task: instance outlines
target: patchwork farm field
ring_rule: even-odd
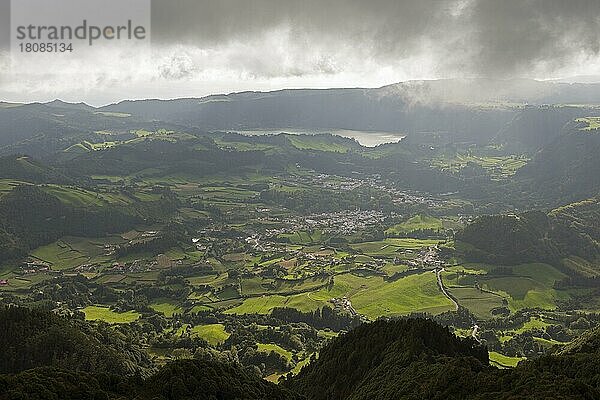
[[[150,307],[157,312],[161,313],[167,317],[173,317],[173,314],[183,312],[183,309],[178,305],[168,301],[167,299],[157,299],[156,301],[150,304]]]
[[[453,303],[444,296],[437,286],[435,274],[430,272],[399,279],[393,282],[387,282],[380,276],[360,276],[349,273],[335,276],[333,286],[313,292],[291,296],[264,296],[245,300],[241,305],[226,311],[228,313],[249,314],[253,313],[266,314],[276,307],[284,307],[295,308],[302,311],[312,311],[328,304],[330,299],[335,298],[347,297],[357,312],[373,319],[383,316],[405,315],[414,312],[428,312],[435,314],[453,309]]]
[[[504,305],[504,297],[498,294],[494,294],[482,291],[473,287],[455,287],[449,286],[450,293],[456,297],[459,304],[469,309],[473,314],[482,319],[488,319],[493,317],[492,311],[501,307]]]
[[[451,267],[444,274],[444,279],[451,292],[459,299],[459,303],[463,304],[481,318],[491,318],[491,311],[505,306],[514,311],[530,308],[539,308],[549,310],[555,309],[560,301],[568,300],[570,296],[567,290],[558,290],[554,288],[555,283],[563,279],[566,275],[554,267],[547,264],[533,263],[507,267],[482,264],[469,264],[464,267]]]
[[[375,281],[365,285],[361,282],[353,282],[356,284],[360,283],[359,287],[354,286],[350,291],[350,299],[358,312],[365,315],[372,320],[382,316],[404,315],[413,312],[427,312],[434,315],[446,311],[454,310],[453,303],[443,295],[437,286],[435,274],[428,272],[422,274],[402,278],[390,283],[385,283],[381,277],[374,277],[368,278]]]
[[[497,156],[465,154],[457,154],[454,158],[442,157],[436,158],[431,161],[431,166],[439,169],[443,171],[457,172],[468,166],[470,163],[478,166],[484,169],[495,179],[505,179],[511,177],[518,170],[527,164],[529,160],[526,156],[520,155]]]
[[[269,314],[274,308],[283,307],[293,308],[304,312],[313,311],[325,305],[327,301],[313,299],[312,295],[308,293],[290,296],[268,295],[244,300],[242,304],[225,311],[226,314]]]
[[[524,264],[512,267],[512,272],[511,276],[499,277],[487,277],[482,280],[482,285],[488,289],[495,292],[506,294],[508,297],[509,308],[514,311],[525,308],[532,308],[536,307],[544,309],[555,309],[558,301],[569,299],[568,293],[554,289],[553,286],[555,282],[565,277],[565,275],[552,266],[545,264]]]
[[[231,344],[248,358],[265,365],[261,371],[265,378],[275,381],[283,374],[300,370],[324,343],[363,322],[423,313],[452,327],[459,336],[484,338],[494,345],[490,353],[491,364],[509,368],[525,357],[565,343],[557,324],[570,326],[557,316],[566,302],[579,299],[583,292],[558,286],[568,275],[566,271],[548,264],[534,263],[508,266],[464,262],[462,244],[455,248],[454,234],[470,222],[462,216],[444,214],[444,207],[468,207],[466,202],[419,197],[415,204],[402,206],[402,212],[387,213],[352,204],[349,209],[303,212],[302,207],[311,208],[328,189],[331,196],[321,206],[330,208],[344,193],[363,190],[371,181],[339,176],[317,175],[299,166],[289,166],[284,176],[266,176],[254,165],[236,176],[221,172],[205,177],[170,173],[159,165],[128,175],[96,175],[101,191],[49,183],[42,191],[79,210],[115,209],[140,215],[149,210],[152,217],[101,237],[66,236],[31,250],[22,264],[1,266],[0,279],[8,282],[0,287],[0,297],[25,296],[32,291],[42,292],[46,299],[66,291],[78,294],[76,308],[84,312],[86,320],[137,326],[156,330],[148,350],[162,363],[170,359],[194,357],[195,348],[204,347],[199,353],[217,354]],[[291,147],[336,153],[349,152],[350,148],[335,143],[326,146],[314,138],[297,137],[290,140]],[[497,177],[516,169],[524,160],[478,160]],[[223,139],[216,144],[223,149],[281,151],[279,147],[252,146]],[[594,264],[570,256],[565,261],[566,268],[593,276]],[[21,183],[2,179],[0,193],[8,193]],[[273,189],[290,208],[265,195]],[[155,137],[154,133],[140,130],[137,141]],[[365,199],[376,198],[370,187]],[[169,214],[163,214],[165,205],[172,205]],[[412,192],[403,195],[402,199],[417,196]],[[398,194],[381,192],[383,198]]]
[[[86,238],[66,237],[49,245],[38,248],[31,253],[32,257],[50,264],[52,269],[59,270],[71,269],[82,264],[91,263],[107,264],[112,259],[106,253],[104,246],[108,243],[118,244],[124,241],[115,235],[115,237],[90,239]]]

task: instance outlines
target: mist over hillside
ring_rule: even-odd
[[[268,92],[249,92],[210,96],[199,99],[125,101],[101,108],[106,111],[123,112],[148,119],[156,119],[211,129],[304,128],[337,128],[410,132],[443,130],[455,133],[461,132],[475,138],[478,131],[481,137],[486,137],[509,121],[514,112],[522,107],[549,104],[567,105],[572,104],[600,104],[599,84],[573,84],[546,82],[530,80],[492,80],[482,79],[460,80],[415,81],[405,82],[374,89],[329,89],[315,90],[305,89]]]

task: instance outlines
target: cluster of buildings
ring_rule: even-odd
[[[99,272],[101,266],[97,264],[83,264],[74,268],[75,271],[81,273],[92,273]]]
[[[300,219],[293,219],[289,218],[283,221],[286,225],[291,226],[293,231],[319,229],[327,233],[349,235],[380,223],[384,221],[385,217],[382,212],[373,210],[342,210],[344,211],[326,213],[312,214]]]
[[[345,296],[341,298],[333,298],[329,300],[334,306],[334,308],[338,311],[350,313],[353,316],[359,315],[353,307],[350,300]]]
[[[49,263],[36,259],[30,258],[25,261],[20,267],[20,272],[23,274],[32,274],[42,272],[51,272],[51,267]]]
[[[394,259],[395,264],[405,264],[412,267],[424,269],[429,268],[442,268],[446,263],[439,256],[439,249],[437,245],[435,246],[431,246],[424,248],[419,251],[414,258],[402,259],[398,257]],[[404,251],[404,254],[412,255],[413,251],[408,249]]]

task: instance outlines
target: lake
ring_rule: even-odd
[[[231,131],[245,135],[272,135],[281,133],[296,134],[331,134],[343,137],[354,139],[363,146],[368,147],[374,147],[381,144],[392,143],[396,143],[403,139],[406,135],[401,133],[372,131],[362,131],[342,129],[324,129],[320,130],[314,129],[294,129],[286,128],[284,129],[248,130],[241,130]]]

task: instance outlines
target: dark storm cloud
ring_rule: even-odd
[[[387,0],[218,0],[153,0],[153,41],[163,44],[181,44],[215,48],[236,41],[255,39],[272,30],[286,28],[291,52],[302,52],[314,46],[322,46],[334,54],[341,47],[351,47],[357,59],[370,59],[378,63],[396,64],[411,56],[429,57],[442,73],[463,73],[497,75],[521,74],[533,68],[554,69],[567,65],[578,55],[598,55],[600,0],[419,0],[409,1]],[[260,55],[268,62],[269,53]]]
[[[417,38],[427,31],[428,25],[440,9],[440,5],[452,2],[448,1],[425,0],[406,2],[383,0],[362,1],[356,0],[229,0],[154,0],[152,4],[153,16],[153,32],[157,40],[195,43],[214,44],[233,39],[238,39],[259,34],[282,24],[288,24],[299,34],[334,36],[339,38],[358,39],[364,35],[369,37],[378,36],[383,42],[387,42],[397,34],[405,34],[407,39]]]
[[[474,45],[478,46],[473,58],[479,70],[508,75],[523,73],[527,69],[542,65],[551,70],[572,63],[577,55],[597,56],[599,52],[600,34],[600,0],[504,0],[500,1],[479,1],[474,4],[470,20],[473,28]]]
[[[260,40],[262,35],[279,30],[283,33],[289,45],[286,49],[290,57],[299,61],[309,53],[317,49],[321,54],[321,59],[306,69],[301,66],[285,69],[288,75],[299,76],[306,72],[319,72],[326,73],[339,72],[339,62],[351,64],[354,60],[346,58],[348,54],[339,59],[341,50],[350,47],[355,57],[398,61],[419,51],[427,37],[439,37],[445,28],[448,10],[454,4],[455,0],[424,0],[405,2],[382,0],[304,0],[221,0],[217,1],[177,0],[171,1],[153,0],[152,36],[154,42],[160,44],[182,44],[213,48],[236,42]],[[264,54],[251,54],[252,48],[249,52],[236,60],[249,65],[253,71],[266,76],[277,75],[277,69],[269,72],[270,56],[268,49],[258,49]]]

